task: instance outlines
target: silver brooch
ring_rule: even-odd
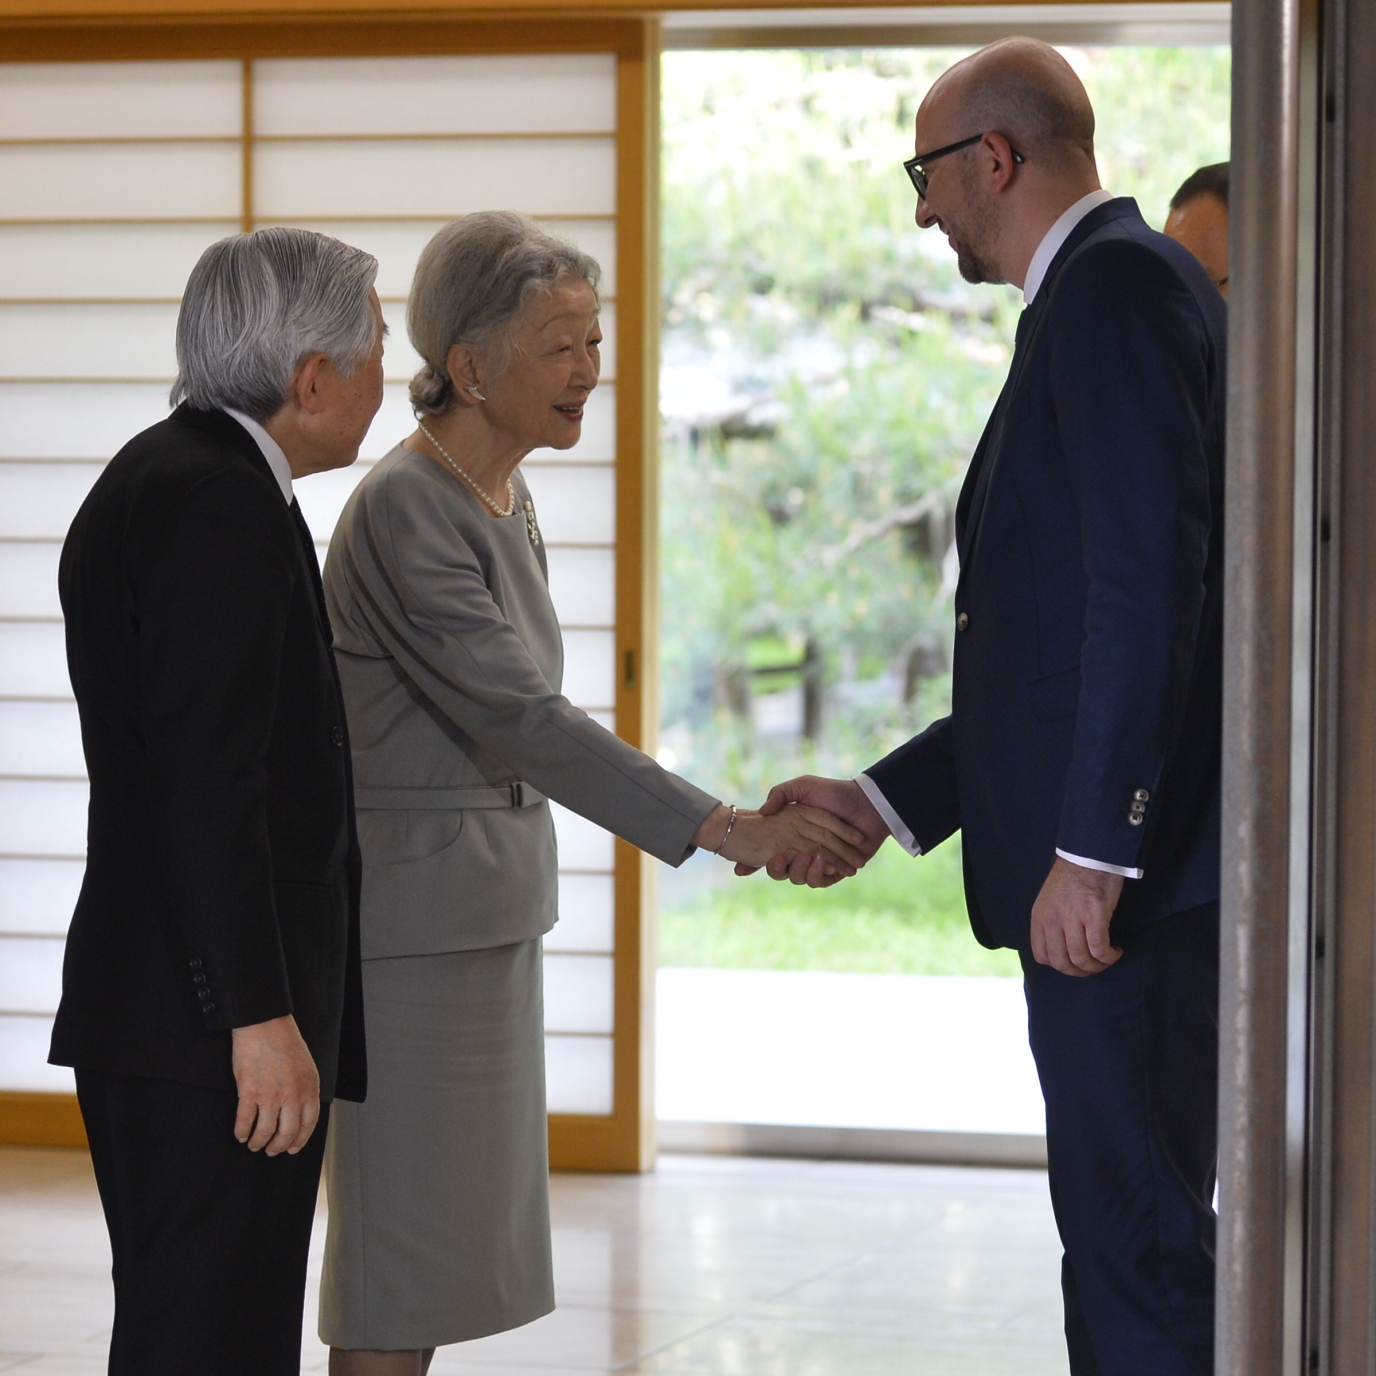
[[[532,546],[540,546],[541,538],[532,501],[528,500],[524,504],[524,508],[528,535]]]

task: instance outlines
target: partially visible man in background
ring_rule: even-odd
[[[91,785],[87,870],[69,935],[50,1061],[72,1067],[112,1244],[115,1309],[109,1376],[292,1376],[299,1372],[306,1263],[331,1097],[362,1099],[365,1079],[358,930],[358,861],[348,740],[313,540],[291,492],[294,479],[351,464],[382,398],[382,324],[372,256],[316,233],[277,227],[215,243],[192,270],[178,320],[175,413],[134,438],[106,467],[70,527],[58,572],[70,667]]]
[[[1199,260],[1226,299],[1228,292],[1229,266],[1229,162],[1224,162],[1198,168],[1181,186],[1172,199],[1164,233],[1182,244]]]

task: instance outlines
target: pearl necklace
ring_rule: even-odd
[[[418,427],[446,463],[483,502],[499,517],[509,517],[515,510],[516,498],[512,484],[508,479],[506,486],[508,499],[506,508],[502,509],[477,483],[474,479],[457,464],[435,437],[423,423],[418,422]]]

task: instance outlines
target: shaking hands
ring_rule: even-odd
[[[822,889],[855,874],[876,851],[891,832],[855,782],[803,776],[773,787],[759,812],[740,812],[721,853],[736,864],[736,874],[746,876],[764,866],[771,878]],[[720,808],[708,818],[693,841],[715,851],[729,823],[729,809]]]

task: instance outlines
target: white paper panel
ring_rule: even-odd
[[[74,1073],[68,1068],[49,1066],[46,1062],[52,1031],[53,1018],[40,1016],[0,1017],[0,1088],[11,1090],[75,1093]]]
[[[32,544],[0,543],[0,617],[38,617],[59,616],[61,612],[57,586],[57,573],[61,547],[58,543]]]
[[[0,936],[0,1013],[55,1013],[61,993],[61,970],[64,942],[53,937]]]
[[[599,464],[613,462],[615,458],[616,389],[614,382],[600,384],[589,398],[585,409],[581,440],[569,450],[538,449],[533,451],[524,462],[527,466],[555,463]]]
[[[372,461],[382,458],[416,429],[416,420],[411,407],[406,383],[388,383],[384,389],[383,402],[360,448],[360,458]],[[313,525],[312,530],[318,537],[321,533]]]
[[[607,709],[615,704],[615,637],[612,631],[567,630],[563,633],[565,656],[563,693],[576,705],[586,710],[597,708]]]
[[[615,380],[617,367],[617,308],[614,300],[603,300],[599,316],[603,337],[600,348],[601,368],[600,375],[603,383],[610,383]]]
[[[62,936],[66,933],[80,890],[85,864],[79,861],[12,859],[0,859],[0,934],[30,933]]]
[[[558,848],[558,862],[561,870],[595,871],[611,871],[614,864],[614,839],[610,833],[552,801],[550,805],[555,825]],[[0,844],[0,852],[6,848]]]
[[[371,134],[615,132],[616,76],[614,55],[522,56],[266,60],[254,64],[254,131],[261,136]]]
[[[0,147],[0,219],[52,219],[95,220],[117,218],[152,219],[235,218],[240,208],[242,157],[238,144],[183,144],[75,145]]]
[[[569,951],[610,954],[614,949],[614,880],[611,874],[561,874],[559,880],[559,922],[544,938],[545,952]],[[0,867],[0,905],[3,905],[4,873]]]
[[[209,225],[0,225],[0,298],[179,298],[193,266],[208,245],[239,230],[237,219]],[[93,356],[86,359],[88,372],[100,372],[102,364]]]
[[[388,301],[383,304],[384,318],[390,330],[384,346],[384,373],[386,380],[408,384],[421,365],[421,358],[412,347],[407,336],[404,302]]]
[[[56,138],[238,137],[242,127],[241,65],[236,62],[181,62],[0,64],[0,139]]]
[[[128,383],[81,385],[76,384],[0,383],[0,458],[82,458],[109,459],[139,432],[168,417],[168,387],[162,384]]]
[[[0,696],[70,697],[71,691],[66,665],[64,627],[59,623],[0,622]]]
[[[547,551],[551,593],[560,622],[566,626],[593,627],[612,627],[614,623],[614,591],[615,559],[613,550],[606,548],[586,549],[552,548]]]
[[[44,777],[49,776],[82,778],[86,776],[85,758],[82,750],[79,718],[75,703],[0,701],[0,776]]]
[[[544,956],[544,987],[545,1029],[552,1033],[610,1033],[614,1030],[613,1007],[613,958],[608,955],[573,955],[550,953]]]
[[[259,216],[282,218],[421,215],[447,219],[479,209],[512,209],[540,215],[609,215],[615,212],[615,139],[533,139],[407,140],[367,142],[328,141],[258,145],[255,155],[256,203]]]
[[[100,463],[44,463],[0,462],[0,538],[64,538],[72,520],[103,467]],[[0,322],[6,313],[0,308]]]
[[[84,856],[86,848],[88,785],[83,782],[20,781],[0,780],[0,856],[44,856],[73,858]]]
[[[83,378],[91,376],[162,380],[169,384],[176,374],[175,335],[178,307],[172,304],[0,306],[0,378]]]
[[[588,711],[589,717],[611,733],[616,734],[615,712],[609,711],[593,711]]]
[[[541,530],[547,544],[613,544],[615,540],[616,503],[614,470],[608,466],[534,464],[523,469],[532,493]]]
[[[614,1104],[613,1043],[611,1037],[593,1036],[555,1036],[546,1036],[545,1043],[548,1111],[552,1113],[611,1115]]]

